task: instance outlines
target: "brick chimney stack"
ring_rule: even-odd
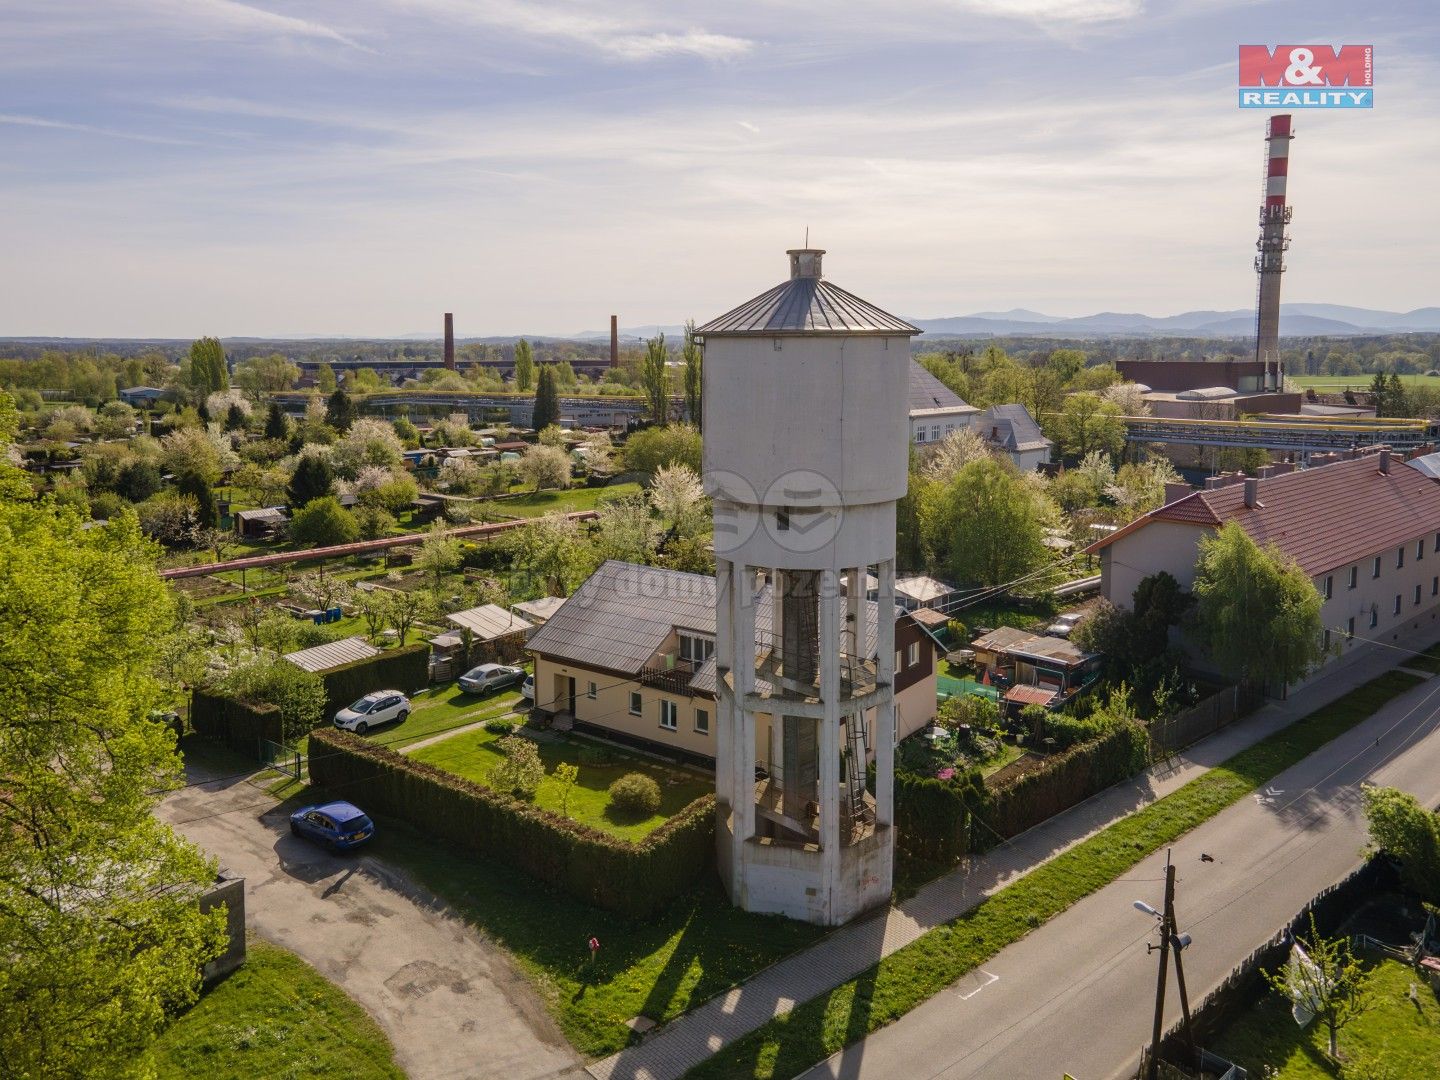
[[[618,354],[619,350],[618,337],[618,316],[612,314],[610,321],[610,366],[613,368],[618,367]]]
[[[456,370],[453,324],[453,314],[446,312],[444,316],[444,365],[449,370]]]

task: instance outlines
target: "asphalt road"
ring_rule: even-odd
[[[507,1080],[537,1080],[566,1073],[580,1063],[529,984],[500,951],[371,855],[332,854],[289,834],[288,815],[258,789],[242,781],[229,780],[177,792],[165,800],[157,813],[219,859],[221,866],[246,878],[247,922],[253,932],[294,952],[344,989],[372,1015],[392,1040],[399,1063],[412,1080],[503,1078]]]
[[[1131,906],[1138,898],[1158,907],[1163,899],[1164,852],[1143,861],[1119,881],[1091,895],[904,1017],[805,1073],[808,1080],[959,1080],[963,1078],[1055,1078],[1066,1072],[1080,1080],[1133,1076],[1141,1047],[1149,1040],[1157,964],[1144,948],[1154,923]],[[1266,791],[1247,798],[1180,839],[1172,851],[1178,870],[1176,913],[1180,929],[1195,939],[1183,959],[1191,1001],[1200,999],[1312,898],[1360,864],[1367,836],[1358,788],[1363,781],[1410,790],[1427,805],[1440,804],[1440,679],[1432,679],[1389,703],[1375,715],[1275,779]],[[1180,1018],[1173,980],[1167,998],[1166,1027]],[[1214,863],[1200,862],[1202,851],[1214,857]]]

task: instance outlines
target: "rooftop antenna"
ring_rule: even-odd
[[[803,246],[808,249],[808,225],[805,229],[805,237]]]

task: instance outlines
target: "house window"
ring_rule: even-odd
[[[713,654],[715,646],[714,641],[707,638],[681,633],[679,637],[679,651],[681,659],[696,664],[703,664]]]
[[[1421,603],[1422,591],[1422,586],[1418,584],[1414,588],[1413,604],[1417,606]]]
[[[895,653],[895,671],[900,671],[904,669],[903,656],[901,651],[897,649]]]
[[[919,663],[920,657],[920,646],[919,642],[911,642],[907,648],[907,667],[915,666]]]
[[[709,735],[710,725],[708,710],[697,708],[695,711],[695,719],[694,728],[696,733],[705,734]]]
[[[1378,605],[1372,605],[1369,622],[1369,628],[1376,628],[1378,624]]]
[[[1417,561],[1424,559],[1425,547],[1423,540],[1417,541],[1415,557]]]
[[[1440,553],[1440,532],[1436,532],[1434,540],[1434,550],[1438,553]]]
[[[1381,573],[1381,556],[1376,556],[1373,561],[1372,578],[1379,578]]]
[[[924,427],[922,426],[916,428],[914,441],[917,443],[924,443],[926,440]]]
[[[955,429],[953,424],[947,423],[945,426],[945,432],[947,435],[952,433]]]
[[[1432,588],[1431,595],[1434,596],[1440,595],[1440,576],[1432,577]]]
[[[1347,640],[1353,640],[1355,633],[1355,621],[1354,617],[1350,617],[1347,621],[1347,625],[1346,636]]]
[[[590,700],[595,700],[597,696],[597,684],[591,680],[587,685],[586,697]]]
[[[1348,589],[1354,589],[1357,587],[1358,573],[1358,566],[1351,566],[1348,572]]]
[[[1404,567],[1405,549],[1403,546],[1397,549],[1396,564],[1397,569]]]
[[[674,732],[678,725],[678,707],[676,703],[663,698],[660,703],[660,728]]]
[[[1398,616],[1401,612],[1402,606],[1402,598],[1401,594],[1396,594],[1394,598],[1393,614]]]
[[[1331,645],[1331,630],[1327,628],[1323,631],[1322,648],[1327,651],[1328,651]]]
[[[631,691],[629,697],[629,714],[635,716],[642,716],[642,694],[638,691]]]
[[[1333,575],[1327,575],[1324,580],[1323,587],[1323,595],[1326,600],[1332,599],[1333,593]]]
[[[930,437],[932,441],[937,441],[940,437],[940,426],[937,424],[930,427]]]

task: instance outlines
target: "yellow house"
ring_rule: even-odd
[[[711,768],[715,759],[715,578],[611,560],[602,565],[532,636],[527,647],[534,657],[535,705],[540,710],[568,719],[577,730]],[[895,676],[898,739],[914,733],[933,721],[936,707],[936,643],[927,630],[906,613],[897,611]],[[757,596],[757,656],[768,648],[771,602],[768,587]],[[757,760],[773,760],[768,720],[757,727]],[[872,628],[864,640],[875,642],[876,603],[865,604]]]

